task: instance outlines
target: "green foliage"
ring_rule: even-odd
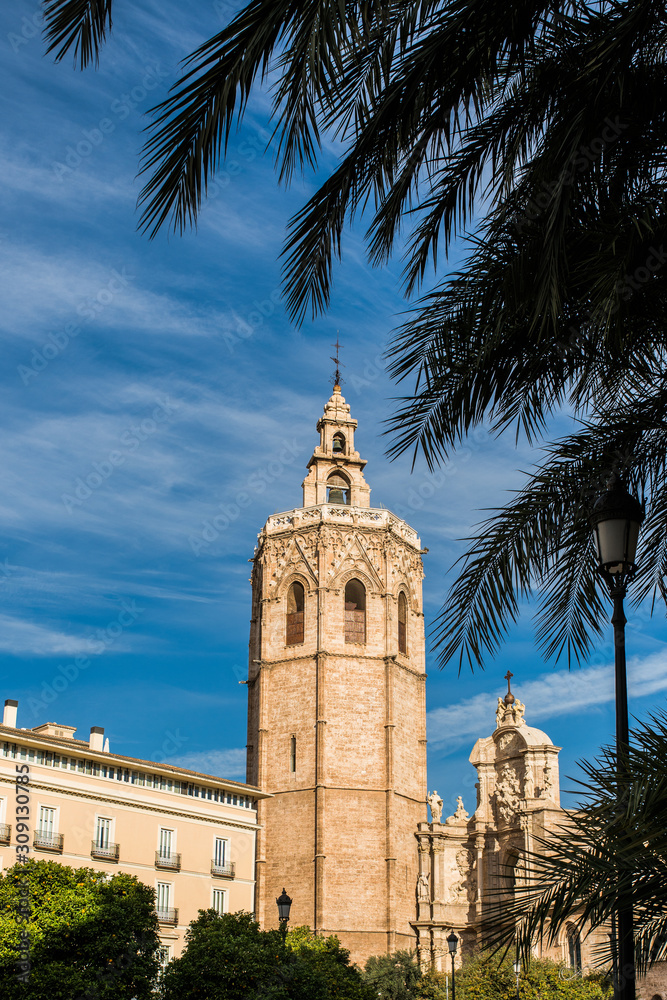
[[[451,999],[451,981],[445,973],[430,970],[422,975],[411,952],[399,952],[392,956],[378,956],[368,960],[364,975],[374,994],[385,1000],[442,1000]],[[614,991],[603,976],[593,975],[582,976],[552,962],[533,959],[520,975],[520,1000],[604,1000]],[[516,1000],[516,979],[510,957],[502,959],[477,956],[466,960],[462,968],[456,971],[456,993],[458,1000]]]
[[[527,967],[521,970],[519,982],[519,1000],[605,1000],[613,991],[611,984],[599,975],[579,975],[561,965],[549,961],[532,959]],[[516,978],[513,971],[511,958],[507,957],[501,962],[494,958],[476,957],[466,962],[461,970],[456,972],[456,992],[460,1000],[516,1000]]]
[[[278,930],[262,931],[249,913],[222,914],[202,909],[187,931],[187,946],[181,957],[171,962],[162,977],[160,995],[163,1000],[276,1000],[372,1000],[358,970],[349,964],[349,954],[334,937],[324,938],[316,937],[305,927],[296,928],[287,935],[285,946]]]
[[[413,952],[407,951],[398,951],[391,955],[383,955],[370,957],[365,964],[364,979],[372,988],[374,995],[380,997],[384,1000],[412,1000],[415,995],[415,989],[421,977],[421,972]]]
[[[429,970],[424,974],[417,984],[414,995],[414,1000],[448,1000],[447,976],[443,973],[433,970]]]
[[[30,860],[13,866],[0,876],[0,1000],[115,1000],[150,997],[159,966],[158,957],[159,938],[153,891],[130,875],[119,873],[108,878],[105,873],[88,869],[73,869],[55,862]],[[25,927],[29,935],[30,975],[28,983],[16,979],[22,932]],[[20,922],[23,915],[28,923]]]

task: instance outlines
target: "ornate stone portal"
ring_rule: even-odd
[[[509,899],[524,876],[525,865],[531,863],[521,853],[538,851],[536,838],[543,839],[567,820],[567,812],[560,807],[558,759],[559,749],[543,731],[526,725],[524,705],[510,692],[508,671],[508,695],[498,699],[495,732],[476,742],[469,759],[477,770],[477,809],[470,818],[459,795],[456,812],[442,823],[437,809],[432,822],[419,823],[416,834],[419,864],[415,928],[418,940],[417,951],[421,967],[449,971],[447,937],[453,929],[462,942],[457,953],[457,964],[484,942],[485,922],[492,901],[495,906],[506,892]],[[556,944],[548,947],[542,942],[535,942],[534,954],[570,965],[572,975],[598,970],[596,949],[608,935],[602,928],[581,939],[574,921],[562,931]],[[667,963],[657,963],[645,979],[637,979],[637,1000],[667,1000]]]
[[[535,837],[542,837],[561,822],[563,817],[559,799],[558,758],[559,750],[545,733],[526,724],[525,706],[511,694],[508,676],[508,695],[498,699],[495,732],[475,744],[470,759],[477,770],[477,809],[470,818],[459,795],[456,812],[442,823],[439,810],[432,811],[432,823],[419,823],[417,834],[419,864],[416,929],[420,963],[440,969],[448,969],[447,936],[453,929],[462,940],[458,961],[482,943],[485,914],[492,891],[496,902],[498,889],[511,893],[516,879],[521,877],[521,850],[533,850]],[[431,890],[426,897],[424,886]]]

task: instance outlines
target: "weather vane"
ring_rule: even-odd
[[[340,386],[344,381],[341,375],[340,368],[346,366],[340,362],[339,354],[340,350],[343,345],[340,345],[338,335],[337,336],[337,342],[333,345],[336,349],[336,355],[330,357],[336,366],[334,374],[330,380],[334,386]]]

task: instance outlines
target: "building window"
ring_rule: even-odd
[[[175,831],[167,828],[160,828],[159,833],[158,849],[156,853],[155,863],[157,867],[175,870],[180,870],[181,864],[181,854],[175,853],[176,841]]]
[[[581,958],[581,946],[580,935],[575,927],[569,927],[567,934],[568,954],[569,964],[572,969],[581,969],[582,965]]]
[[[228,841],[223,838],[215,837],[214,854],[214,864],[217,866],[222,868],[227,867],[228,853]]]
[[[294,645],[304,643],[304,611],[305,593],[303,585],[295,580],[289,587],[287,598],[286,633],[286,645]]]
[[[158,953],[161,972],[163,973],[171,959],[171,945],[160,945]]]
[[[171,884],[158,881],[156,891],[156,909],[159,916],[166,916],[170,914],[171,898]]]
[[[333,504],[337,504],[350,505],[350,483],[340,472],[336,472],[331,475],[327,481],[327,502]]]
[[[351,579],[345,587],[345,643],[366,643],[366,593],[363,585],[359,580]]]
[[[160,828],[159,835],[159,848],[158,846],[159,854],[163,857],[168,858],[172,855],[173,837],[174,832],[172,829]]]
[[[111,837],[111,818],[98,817],[97,820],[95,846],[101,849],[108,849]]]
[[[212,889],[212,907],[220,916],[226,912],[225,904],[226,902],[226,894],[225,890],[217,889]]]
[[[333,455],[341,455],[345,454],[345,438],[343,434],[337,431],[333,438]]]
[[[296,770],[297,739],[295,735],[292,735],[290,741],[290,772],[295,774]]]
[[[56,831],[56,808],[41,806],[40,809],[38,831],[39,835],[43,837],[52,837]]]
[[[407,601],[404,593],[400,591],[398,599],[398,650],[402,653],[407,653]]]

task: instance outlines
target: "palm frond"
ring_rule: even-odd
[[[112,26],[112,0],[46,0],[44,4],[45,36],[48,44],[47,53],[55,50],[55,60],[60,62],[68,52],[72,51],[75,64],[78,56],[80,68],[85,69],[93,59],[98,64],[100,48]]]
[[[590,421],[580,431],[546,447],[546,459],[529,475],[527,485],[503,508],[481,524],[476,535],[467,539],[468,551],[457,563],[458,574],[432,632],[441,666],[457,658],[459,670],[465,661],[473,670],[494,653],[519,613],[520,601],[537,594],[537,641],[545,656],[557,658],[566,652],[569,663],[587,657],[594,638],[600,634],[608,616],[608,599],[601,594],[602,583],[595,572],[588,513],[614,470],[629,478],[641,496],[648,487],[656,499],[649,507],[643,529],[635,600],[638,604],[652,593],[664,596],[667,585],[664,536],[667,532],[666,469],[667,437],[662,414],[667,403],[667,389],[660,384],[644,386],[644,397],[631,398],[619,412],[600,414],[598,422]]]

